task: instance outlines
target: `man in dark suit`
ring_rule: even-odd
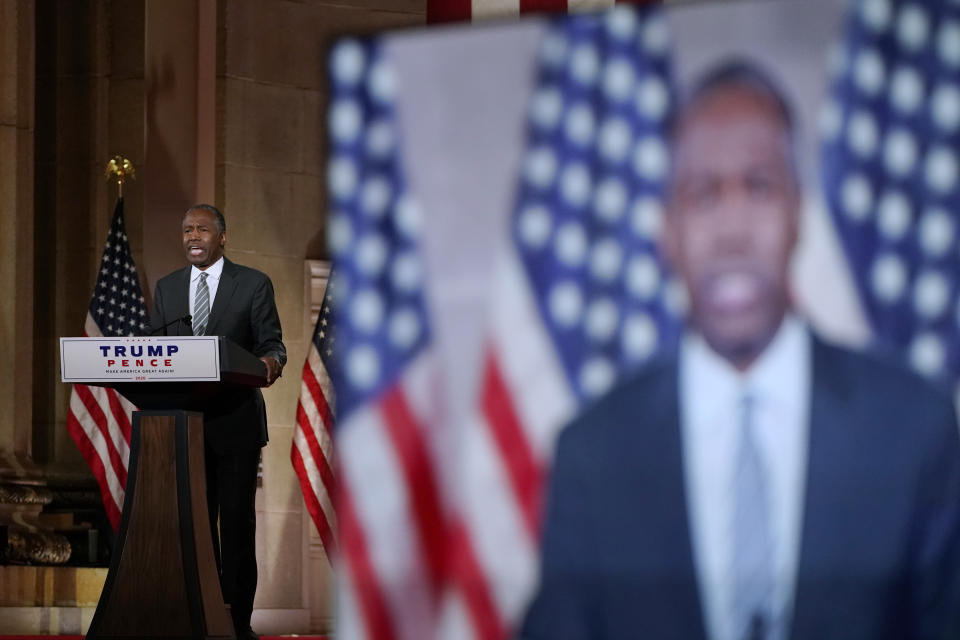
[[[791,116],[785,100],[767,76],[747,64],[725,66],[703,79],[674,120],[672,170],[662,248],[687,287],[690,298],[689,328],[677,352],[640,372],[587,409],[560,435],[548,495],[540,590],[527,616],[523,638],[674,638],[686,640],[960,638],[960,439],[952,399],[920,378],[880,359],[831,346],[812,334],[790,305],[787,267],[799,233],[800,191],[793,161]]]
[[[198,204],[187,211],[182,223],[183,247],[189,265],[158,280],[154,295],[151,323],[155,331],[171,323],[166,330],[175,335],[222,335],[256,355],[265,364],[268,386],[278,378],[287,359],[272,284],[268,276],[256,270],[233,263],[225,258],[226,224],[222,213],[212,205]],[[236,388],[217,393],[204,405],[205,459],[209,514],[224,599],[229,604],[238,638],[254,637],[250,624],[257,579],[255,548],[255,495],[260,451],[267,441],[267,426],[264,399],[259,389]],[[192,315],[192,323],[175,321],[188,314]]]

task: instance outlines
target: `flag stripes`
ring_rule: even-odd
[[[481,402],[490,432],[505,466],[528,532],[533,540],[539,539],[539,528],[543,471],[542,465],[536,460],[513,405],[511,394],[502,377],[498,363],[489,353],[484,368],[484,378],[481,393]]]
[[[382,402],[381,413],[394,449],[397,453],[405,481],[410,493],[412,517],[416,524],[414,528],[420,540],[421,553],[425,561],[430,583],[435,595],[439,593],[445,576],[445,519],[434,472],[434,465],[427,451],[422,431],[422,426],[418,425],[405,397],[398,388],[385,393]]]
[[[501,18],[534,13],[557,13],[599,10],[611,7],[616,3],[631,4],[649,4],[660,0],[427,0],[427,24],[435,24],[453,22],[468,22],[474,20],[489,18]]]
[[[68,408],[67,429],[97,480],[108,519],[115,530],[119,527],[129,460],[133,404],[112,389],[77,384],[73,386]],[[117,200],[101,260],[96,283],[84,324],[84,335],[89,337],[141,335],[148,327],[146,309],[123,220],[123,198]]]
[[[665,23],[658,14],[625,7],[604,16],[552,21],[537,62],[537,83],[511,235],[515,241],[498,263],[488,333],[473,411],[466,419],[451,423],[436,404],[444,399],[442,372],[436,366],[419,244],[422,223],[403,176],[394,109],[398,83],[378,42],[340,41],[331,53],[330,158],[327,183],[331,196],[332,304],[337,333],[329,370],[337,391],[336,445],[340,588],[337,629],[343,638],[471,638],[501,640],[515,632],[535,588],[544,480],[557,432],[586,400],[607,388],[619,372],[644,363],[672,333],[659,270],[644,269],[656,260],[654,240],[665,159],[662,125],[672,96],[667,75]],[[571,12],[594,2],[429,2],[432,21],[550,9]],[[550,251],[536,238],[556,236],[592,250],[590,261],[577,261],[566,251]],[[319,396],[304,367],[303,405],[314,404]],[[628,285],[610,275],[630,259]],[[590,312],[589,324],[581,307],[597,302],[622,301]],[[551,114],[568,112],[572,125],[561,127]],[[594,199],[590,173],[597,172],[597,195]],[[600,342],[590,332],[608,331]],[[586,166],[595,154],[601,167]],[[523,232],[546,228],[547,236]]]
[[[349,487],[341,481],[337,504],[340,525],[341,537],[344,541],[343,554],[351,575],[349,594],[358,602],[359,611],[354,612],[362,617],[360,622],[349,616],[354,611],[342,612],[338,621],[338,626],[350,625],[358,633],[361,628],[366,630],[367,637],[388,640],[396,638],[394,624],[384,595],[381,590],[379,579],[369,556],[366,533],[354,509]]]
[[[319,350],[314,340],[302,370],[301,391],[296,413],[296,423],[291,452],[291,459],[308,510],[320,536],[321,541],[328,556],[334,554],[337,546],[336,519],[332,498],[336,489],[336,482],[332,467],[332,449],[333,411],[327,399],[332,397],[331,384],[320,354],[328,346],[322,343]],[[321,317],[315,336],[324,330]]]
[[[455,502],[465,531],[461,533],[455,569],[472,575],[460,576],[459,589],[471,588],[468,610],[474,638],[499,640],[516,631],[536,584],[543,480],[557,432],[586,401],[609,388],[620,373],[643,363],[659,348],[676,320],[666,311],[656,259],[650,221],[659,219],[659,195],[665,170],[664,118],[671,100],[665,57],[668,34],[659,13],[621,7],[597,18],[555,19],[541,47],[529,124],[526,161],[520,177],[511,234],[514,240],[498,270],[475,419],[467,425],[466,445],[462,447],[464,488]],[[455,612],[456,597],[449,597],[444,606]],[[499,620],[499,628],[490,628],[489,620]],[[625,161],[633,149],[632,164]]]

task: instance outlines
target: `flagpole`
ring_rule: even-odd
[[[115,155],[107,164],[105,171],[108,180],[115,176],[118,188],[118,199],[122,199],[123,195],[123,187],[124,183],[127,178],[135,178],[135,167],[129,159],[119,155]]]

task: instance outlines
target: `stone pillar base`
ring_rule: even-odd
[[[106,577],[107,569],[101,568],[14,566],[0,566],[0,628],[4,634],[34,635],[60,634],[65,635],[78,635],[85,634],[90,623]]]

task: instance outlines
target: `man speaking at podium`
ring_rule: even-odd
[[[154,295],[151,324],[155,332],[163,329],[175,335],[213,335],[224,336],[260,358],[265,364],[268,387],[280,376],[287,358],[271,280],[262,272],[233,263],[225,258],[226,224],[223,214],[212,205],[198,204],[188,210],[182,222],[182,243],[188,265],[158,280]],[[259,389],[234,388],[217,394],[204,410],[205,456],[208,508],[224,600],[229,604],[238,639],[255,638],[250,624],[257,579],[255,548],[255,496],[260,449],[267,443],[267,425],[264,401]]]
[[[793,156],[791,115],[776,85],[751,65],[733,62],[705,77],[675,119],[663,248],[690,292],[689,328],[677,352],[631,378],[589,408],[560,435],[548,498],[540,593],[529,614],[524,639],[621,638],[757,640],[958,638],[960,571],[960,441],[952,400],[913,374],[878,358],[829,345],[814,334],[790,304],[788,268],[798,234],[800,191]]]

